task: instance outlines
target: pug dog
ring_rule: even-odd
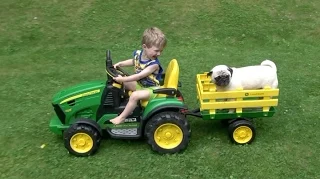
[[[228,91],[235,90],[239,88],[244,90],[248,90],[261,89],[268,86],[274,89],[278,88],[277,69],[275,63],[270,60],[264,60],[260,65],[235,68],[236,67],[231,68],[225,65],[218,65],[212,68],[212,70],[206,75],[211,77],[211,82],[216,85],[216,91],[220,92],[223,91]],[[230,98],[229,99],[225,99],[222,101],[235,101],[235,99]],[[235,109],[229,109],[229,113],[234,113]]]
[[[226,65],[218,65],[212,68],[210,72],[206,74],[211,77],[211,82],[215,84],[217,91],[226,91],[235,90],[239,88],[246,90],[261,89],[265,87],[265,86],[269,86],[274,89],[278,87],[277,70],[275,63],[270,60],[265,60],[259,65],[242,67],[238,68],[231,68]]]

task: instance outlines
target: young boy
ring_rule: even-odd
[[[134,52],[134,58],[119,62],[114,65],[115,69],[118,65],[120,67],[131,66],[135,66],[135,73],[134,75],[122,77],[122,76],[115,77],[114,80],[118,82],[123,84],[127,90],[130,90],[134,92],[130,96],[129,101],[124,110],[119,116],[115,118],[110,120],[113,124],[118,124],[123,123],[127,116],[131,114],[136,107],[138,101],[142,100],[146,100],[154,98],[153,92],[153,88],[159,86],[159,81],[163,70],[158,59],[166,45],[167,41],[162,31],[156,27],[152,27],[145,30],[143,34],[142,43],[142,50],[138,50]]]

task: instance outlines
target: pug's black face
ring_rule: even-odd
[[[214,83],[218,86],[224,87],[225,86],[229,85],[230,81],[230,75],[220,75],[214,78],[215,83],[214,81]]]
[[[217,65],[219,66],[215,66],[208,74],[207,72],[207,76],[211,76],[211,82],[215,84],[218,86],[223,87],[228,86],[231,80],[233,72],[233,69],[225,65]]]

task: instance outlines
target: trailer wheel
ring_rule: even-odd
[[[179,152],[183,150],[187,147],[191,135],[191,131],[188,122],[185,117],[181,114],[177,112],[162,112],[157,114],[150,119],[146,125],[145,132],[147,139],[148,144],[150,144],[152,149],[157,152],[161,154],[167,153],[171,154]]]
[[[255,129],[253,125],[249,120],[245,120],[241,119],[242,120],[237,120],[233,122],[229,125],[228,131],[229,135],[233,142],[234,142],[238,144],[249,144],[254,140],[256,133],[255,134]]]

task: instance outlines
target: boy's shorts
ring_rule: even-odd
[[[136,90],[148,90],[150,92],[150,96],[148,100],[154,99],[157,95],[158,94],[154,94],[153,91],[154,90],[160,88],[156,86],[149,87],[145,87],[141,86],[138,82],[136,85]]]

